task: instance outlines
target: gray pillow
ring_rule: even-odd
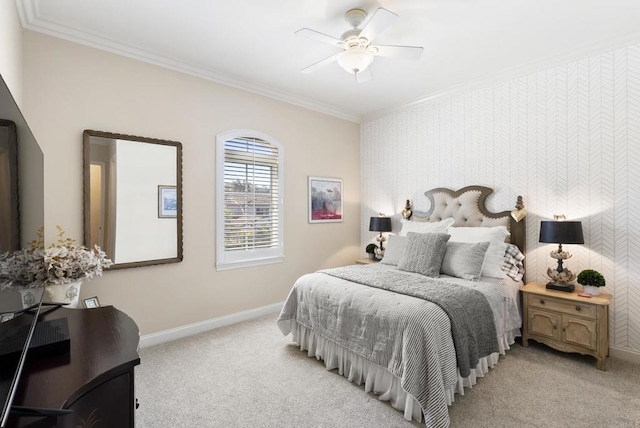
[[[446,244],[450,237],[450,235],[443,233],[421,233],[409,232],[407,236],[407,243],[405,249],[397,267],[400,270],[419,273],[431,277],[438,277],[446,247]]]
[[[447,242],[442,265],[440,269],[440,273],[469,280],[476,280],[480,278],[486,253],[491,242],[470,243],[456,242]]]
[[[380,263],[392,265],[396,266],[399,262],[404,252],[407,242],[407,238],[402,236],[394,235],[389,235],[387,243],[385,248],[384,255]]]

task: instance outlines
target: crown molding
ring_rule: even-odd
[[[571,63],[583,59],[640,43],[640,31],[612,39],[580,49],[566,50],[556,54],[512,68],[488,78],[478,79],[470,81],[409,101],[405,103],[366,114],[361,117],[361,124],[395,114],[422,104],[428,104],[444,98],[459,95],[520,77]]]
[[[115,41],[51,21],[39,18],[37,0],[16,0],[16,4],[23,28],[122,56],[175,71],[234,88],[242,90],[307,109],[322,113],[355,123],[360,123],[361,117],[344,111],[335,106],[321,103],[311,99],[272,89],[254,83],[250,83],[212,72],[206,69],[134,46]]]
[[[583,48],[564,51],[526,64],[511,68],[487,78],[472,80],[421,96],[407,102],[362,115],[354,115],[343,110],[338,107],[288,93],[271,89],[265,86],[247,82],[224,75],[134,46],[107,39],[98,35],[75,29],[62,24],[40,18],[38,11],[37,0],[15,0],[23,28],[105,51],[217,83],[332,116],[352,122],[361,124],[395,114],[422,104],[428,104],[444,98],[458,95],[526,75],[563,65],[598,54],[640,43],[640,31]]]

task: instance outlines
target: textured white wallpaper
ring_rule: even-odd
[[[423,192],[434,187],[458,188],[479,183],[496,190],[487,203],[494,210],[513,209],[517,195],[522,195],[527,209],[527,280],[546,281],[546,268],[556,265],[548,254],[556,245],[538,244],[539,222],[558,214],[583,221],[585,245],[565,245],[574,256],[564,265],[575,273],[589,267],[601,271],[607,280],[606,289],[615,296],[611,312],[611,345],[631,351],[640,351],[640,45],[634,45],[463,94],[420,104],[363,124],[361,133],[362,179],[362,247],[375,235],[368,231],[368,217],[380,211],[388,215],[401,212],[406,198],[412,199],[416,210],[426,210],[429,203]]]

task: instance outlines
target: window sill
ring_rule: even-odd
[[[216,270],[219,271],[234,269],[251,267],[284,262],[283,261],[284,259],[284,256],[274,257],[242,261],[232,262],[216,263]]]

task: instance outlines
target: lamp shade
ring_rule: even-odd
[[[390,217],[371,217],[370,220],[369,231],[384,232],[389,232],[392,230],[391,219]]]
[[[542,221],[541,224],[540,231],[539,242],[544,243],[573,244],[584,244],[582,226],[580,221]]]

